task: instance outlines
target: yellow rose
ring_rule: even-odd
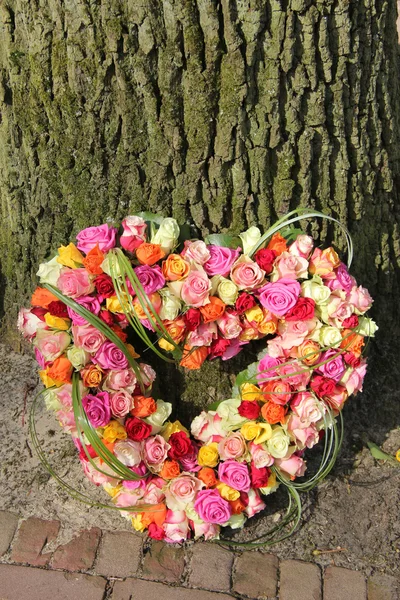
[[[55,386],[59,387],[65,383],[61,381],[57,381],[48,376],[47,373],[49,369],[49,367],[48,366],[45,370],[41,370],[39,371],[39,375],[43,384],[46,388],[49,388]]]
[[[240,496],[240,492],[232,488],[226,484],[221,482],[217,484],[216,488],[219,492],[222,498],[223,498],[228,501],[232,501],[237,500]]]
[[[258,434],[260,430],[259,428],[259,424],[251,421],[252,422],[249,421],[242,425],[240,431],[245,439],[248,441],[253,440]]]
[[[245,311],[245,313],[246,319],[250,322],[254,322],[258,324],[264,319],[264,315],[262,310],[260,306],[255,306]]]
[[[112,484],[108,482],[103,484],[103,489],[113,498],[119,493],[122,488],[122,484],[120,484],[112,485]]]
[[[260,388],[253,384],[249,383],[244,383],[241,387],[241,399],[247,401],[265,401],[264,395]]]
[[[251,327],[245,327],[242,331],[239,337],[240,342],[241,341],[251,341],[255,339],[259,338],[259,334],[258,330],[253,327],[249,326]]]
[[[146,525],[144,524],[142,519],[143,517],[143,513],[139,513],[134,516],[131,517],[131,520],[133,528],[137,531],[142,532],[146,529]]]
[[[179,420],[178,420],[174,422],[167,421],[169,422],[166,422],[161,433],[162,437],[167,441],[169,440],[170,436],[174,433],[180,432],[182,431],[188,435],[189,438],[190,436],[189,431],[181,424]]]
[[[83,256],[73,243],[71,242],[67,247],[61,246],[58,250],[59,255],[57,258],[57,262],[65,266],[69,267],[73,269],[77,268],[83,264]]]
[[[255,444],[261,444],[270,439],[272,434],[272,428],[270,424],[268,423],[258,423],[259,428],[260,428],[258,433],[254,441]]]
[[[214,467],[218,464],[219,458],[218,449],[218,445],[215,441],[209,444],[201,447],[198,454],[198,465],[205,467]]]
[[[113,313],[124,313],[124,311],[121,305],[117,296],[112,296],[106,299],[106,309]],[[123,293],[124,300],[124,304],[129,305],[128,299],[127,295]]]
[[[46,313],[44,316],[46,324],[51,328],[59,330],[68,330],[70,326],[70,320],[55,316],[50,314],[51,313]]]
[[[127,434],[125,429],[118,421],[112,420],[104,429],[103,434],[102,434],[105,441],[113,443],[118,439],[127,439]]]
[[[267,309],[263,309],[263,320],[259,323],[258,328],[260,332],[266,335],[269,334],[274,334],[277,330],[277,318],[272,315]]]
[[[163,349],[168,352],[172,352],[175,348],[175,346],[164,339],[166,338],[162,338],[158,341],[158,345]]]

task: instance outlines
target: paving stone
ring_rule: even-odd
[[[324,581],[324,600],[367,600],[367,591],[365,577],[361,572],[355,571],[351,571],[347,569],[339,567],[329,567],[325,570]]]
[[[57,569],[64,569],[70,571],[88,570],[92,567],[96,556],[96,552],[101,536],[101,530],[98,528],[82,531],[79,535],[75,537],[68,543],[57,548],[53,555],[51,566]]]
[[[294,560],[288,560],[280,562],[280,600],[312,600],[322,600],[321,577],[320,570],[317,565]]]
[[[105,592],[106,580],[100,577],[78,574],[73,574],[12,565],[0,565],[0,600],[102,600]]]
[[[147,579],[158,580],[169,582],[178,582],[182,576],[185,565],[184,553],[183,549],[170,546],[162,542],[154,542],[145,557],[143,565],[143,577]]]
[[[43,520],[35,517],[31,517],[22,522],[15,541],[12,548],[11,557],[12,562],[27,563],[33,566],[46,566],[49,562],[52,555],[51,553],[42,554],[42,550],[46,544],[55,540],[61,525],[58,521],[51,521]]]
[[[98,553],[95,569],[96,573],[100,575],[119,577],[127,577],[135,575],[140,562],[142,542],[141,537],[129,532],[103,532],[103,534]]]
[[[141,580],[131,579],[123,582],[117,581],[115,582],[110,600],[232,600],[232,596],[224,594],[211,592],[200,590],[188,589],[172,587],[159,583]]]
[[[9,547],[14,536],[14,534],[18,524],[18,516],[12,513],[5,511],[0,511],[0,556],[3,556],[7,551]]]
[[[232,553],[214,544],[206,543],[199,543],[194,546],[191,563],[191,572],[189,578],[189,585],[216,591],[229,591],[231,586],[231,573],[234,557]]]
[[[233,590],[237,593],[253,598],[258,598],[261,600],[273,598],[277,597],[277,578],[278,560],[275,555],[251,552],[246,552],[238,558],[233,579],[234,581]]]
[[[374,574],[368,581],[367,589],[368,591],[368,600],[399,600],[400,581],[393,577],[381,574]]]

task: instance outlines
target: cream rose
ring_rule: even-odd
[[[39,269],[36,274],[38,276],[41,283],[46,283],[55,286],[57,285],[57,281],[60,275],[61,269],[64,267],[57,261],[57,257],[55,257],[49,261],[45,263],[40,263]]]
[[[161,223],[159,228],[155,234],[151,237],[151,243],[155,244],[159,244],[165,253],[169,253],[177,244],[180,232],[179,226],[176,220],[172,218],[165,218]]]
[[[252,226],[247,230],[239,235],[242,241],[244,255],[248,255],[257,242],[261,239],[261,233],[258,227]]]
[[[271,436],[266,445],[271,455],[275,458],[283,458],[287,456],[289,449],[290,439],[285,432],[282,427],[278,427],[274,428]]]

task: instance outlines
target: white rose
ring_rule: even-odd
[[[364,336],[374,337],[375,333],[379,329],[375,322],[371,319],[366,317],[359,317],[359,323],[356,329],[356,332],[361,335]]]
[[[67,356],[69,360],[75,369],[80,370],[90,361],[90,354],[81,348],[74,346],[67,351]]]
[[[339,347],[342,341],[342,337],[339,329],[335,327],[331,326],[323,326],[319,331],[319,342],[322,347],[330,347],[334,348]]]
[[[46,283],[55,286],[57,285],[57,282],[60,275],[60,272],[63,267],[63,265],[57,262],[57,257],[55,257],[48,262],[40,264],[39,269],[36,274],[38,276],[41,283]]]
[[[200,265],[204,265],[209,259],[211,255],[204,241],[200,240],[198,240],[191,242],[185,242],[185,252],[181,254],[184,256],[185,260],[192,261]]]
[[[241,416],[238,412],[238,408],[241,403],[241,399],[229,399],[220,403],[216,411],[221,418],[220,427],[225,431],[230,431],[235,426],[243,424],[247,419]]]
[[[119,461],[128,467],[132,467],[139,464],[142,460],[141,455],[141,444],[132,440],[118,440],[114,446],[114,452]]]
[[[219,277],[219,281],[216,292],[219,297],[225,304],[230,305],[234,305],[238,296],[238,286],[230,280],[223,277]]]
[[[246,520],[246,516],[243,512],[239,514],[233,514],[227,522],[222,525],[224,526],[228,526],[232,528],[233,529],[239,529],[243,527]]]
[[[148,417],[142,420],[152,425],[152,435],[157,434],[162,428],[163,424],[170,415],[172,411],[172,404],[168,402],[164,402],[163,400],[157,400],[157,410],[152,414]]]
[[[161,246],[164,252],[169,253],[176,246],[180,233],[180,229],[176,220],[172,218],[165,218],[161,223],[159,228],[155,234],[151,237],[151,243],[158,244]]]
[[[243,254],[248,255],[251,250],[260,239],[261,237],[261,233],[258,227],[252,226],[246,231],[240,234],[239,237],[241,238],[243,246]]]
[[[308,298],[312,298],[316,303],[318,305],[326,304],[331,294],[331,290],[326,286],[323,285],[320,277],[314,275],[313,279],[302,282],[301,287],[302,291],[301,296]]]
[[[270,438],[266,443],[266,444],[271,455],[275,458],[283,458],[287,455],[289,448],[290,442],[290,438],[286,434],[282,427],[278,427],[274,428],[272,434]]]
[[[159,315],[162,320],[167,320],[171,321],[175,319],[178,315],[181,309],[182,305],[181,300],[168,289],[164,289],[159,291],[162,298],[162,304]]]

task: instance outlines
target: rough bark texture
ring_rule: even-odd
[[[0,76],[0,188],[2,219],[0,227],[4,312],[14,317],[17,306],[26,300],[33,286],[38,263],[81,228],[121,217],[142,208],[194,222],[201,232],[230,230],[239,231],[255,222],[265,226],[295,206],[317,207],[347,223],[356,243],[355,273],[376,297],[375,315],[384,329],[397,317],[399,289],[399,219],[396,207],[399,193],[399,98],[396,0],[0,0],[1,13]],[[313,223],[310,229],[322,238],[334,237],[340,249],[344,241],[325,224]],[[208,380],[209,372],[219,370],[209,365],[197,377]]]

